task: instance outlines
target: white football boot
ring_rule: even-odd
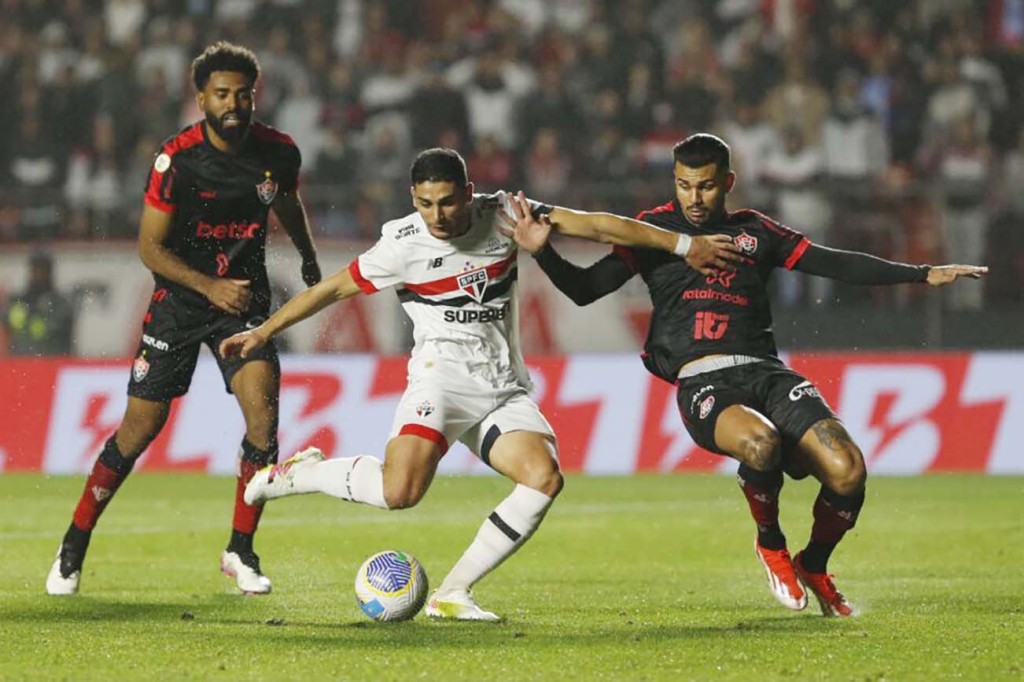
[[[425,612],[428,617],[435,618],[462,620],[496,622],[501,620],[500,616],[484,610],[477,604],[470,591],[466,590],[453,590],[443,593],[435,592],[429,599],[425,608]]]
[[[81,575],[81,569],[79,568],[66,577],[61,573],[61,549],[59,548],[55,559],[48,574],[45,585],[47,594],[57,596],[68,596],[78,594]]]
[[[282,463],[267,466],[256,472],[245,488],[243,497],[245,502],[250,505],[259,504],[268,500],[298,493],[294,489],[294,476],[296,470],[324,461],[324,454],[318,448],[308,447]]]
[[[223,551],[221,558],[220,570],[226,575],[234,578],[240,591],[248,595],[259,595],[271,593],[272,584],[269,578],[261,573],[258,559],[254,554],[247,564],[237,552]]]

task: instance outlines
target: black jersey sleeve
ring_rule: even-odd
[[[618,289],[635,274],[635,270],[629,262],[620,255],[618,251],[614,251],[588,267],[580,267],[564,259],[549,243],[535,257],[536,262],[559,290],[580,306],[584,306]]]
[[[811,244],[797,263],[795,268],[803,273],[826,277],[854,284],[875,285],[921,282],[926,281],[930,265],[913,265],[890,261],[864,253],[837,249]]]
[[[782,267],[788,269],[793,269],[802,257],[804,252],[810,244],[809,240],[800,232],[777,221],[759,212],[748,209],[743,209],[732,214],[737,217],[746,217],[751,216],[757,221],[759,228],[758,233],[765,239],[770,261],[776,267]],[[743,248],[744,244],[737,240],[738,245]],[[757,249],[756,240],[751,249]]]

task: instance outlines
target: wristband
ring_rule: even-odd
[[[683,234],[679,234],[676,244],[672,251],[676,256],[684,257],[688,254],[693,239],[689,235]]]

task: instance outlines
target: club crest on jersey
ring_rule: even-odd
[[[699,419],[703,420],[707,418],[713,408],[715,403],[715,399],[714,395],[709,395],[701,401],[699,408]]]
[[[744,232],[734,238],[734,242],[741,250],[744,254],[753,255],[756,251],[758,242],[757,238]]]
[[[270,176],[270,171],[266,171],[266,177],[263,182],[259,183],[255,186],[257,194],[261,202],[267,205],[271,204],[276,196],[278,189],[278,183],[272,180]]]
[[[486,268],[482,268],[474,271],[467,272],[458,276],[457,281],[458,287],[466,293],[477,302],[483,302],[483,296],[489,280],[488,274]]]
[[[144,380],[147,375],[150,368],[150,363],[145,358],[145,354],[143,353],[136,358],[133,363],[132,372],[133,379],[138,383]]]
[[[419,417],[424,418],[432,414],[435,410],[434,406],[430,402],[425,400],[420,404],[416,408],[416,413]]]

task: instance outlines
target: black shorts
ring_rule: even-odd
[[[739,404],[749,407],[759,412],[772,422],[780,433],[784,452],[792,448],[813,425],[822,419],[835,418],[835,414],[811,382],[779,361],[767,359],[759,362],[721,369],[680,380],[677,390],[677,403],[686,428],[696,444],[709,451],[719,454],[726,454],[716,447],[714,438],[715,426],[719,414],[729,406]]]
[[[277,351],[272,341],[244,358],[223,359],[217,351],[220,341],[236,333],[254,328],[266,319],[265,314],[253,313],[239,318],[210,308],[199,310],[193,305],[184,305],[175,301],[172,294],[160,296],[159,291],[154,296],[144,321],[142,336],[133,363],[127,391],[130,396],[156,401],[166,401],[185,394],[188,390],[195,370],[201,345],[206,344],[216,359],[228,393],[232,393],[230,384],[234,375],[245,363],[257,360],[266,360],[279,367]]]

